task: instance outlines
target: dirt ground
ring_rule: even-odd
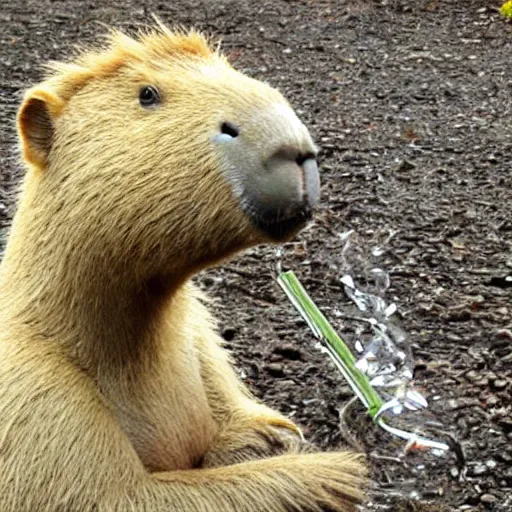
[[[362,256],[391,230],[396,232],[378,263],[390,273],[392,283],[387,297],[398,305],[402,325],[410,336],[414,353],[417,384],[429,399],[432,413],[462,443],[467,465],[462,470],[454,456],[403,455],[402,450],[371,425],[360,411],[352,411],[348,422],[352,435],[339,425],[339,410],[352,394],[322,353],[274,280],[274,250],[267,247],[254,249],[221,268],[204,273],[198,280],[213,297],[227,346],[232,349],[242,375],[259,397],[288,414],[303,426],[308,438],[323,448],[335,449],[355,437],[369,456],[374,482],[369,510],[428,510],[428,504],[449,510],[512,510],[512,280],[512,182],[512,25],[497,14],[498,3],[491,0],[260,0],[97,1],[2,0],[0,11],[0,228],[5,227],[13,208],[8,194],[19,172],[14,135],[14,116],[23,90],[38,79],[40,62],[65,56],[76,42],[89,42],[104,29],[99,22],[130,29],[157,13],[166,23],[198,27],[224,39],[223,47],[237,67],[282,89],[310,128],[321,148],[322,178],[322,208],[312,225],[287,247],[286,260],[342,334],[353,342],[355,326],[351,321],[331,313],[349,311],[338,280],[341,263],[339,234],[354,228]]]

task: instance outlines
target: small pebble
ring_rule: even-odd
[[[495,379],[493,386],[497,389],[504,389],[507,385],[508,384],[507,380],[503,379],[497,379],[496,381]]]
[[[497,497],[489,493],[485,493],[481,495],[480,500],[482,503],[490,505],[495,504],[497,501]]]
[[[486,460],[485,465],[491,470],[496,468],[497,464],[497,462],[491,459],[487,461]]]
[[[478,406],[480,405],[480,401],[476,398],[462,397],[458,399],[451,399],[447,401],[447,405],[450,410],[457,410],[469,407]]]
[[[285,375],[284,372],[283,365],[278,363],[270,363],[265,366],[265,368],[271,376],[276,377],[282,377]]]
[[[472,371],[467,372],[465,376],[467,380],[474,382],[479,380],[481,376],[479,373],[474,370],[470,370]]]
[[[411,491],[409,495],[409,499],[414,500],[416,501],[421,499],[421,495],[416,491]]]
[[[496,333],[497,336],[504,338],[512,339],[512,330],[510,329],[499,329]]]
[[[472,476],[481,476],[487,474],[489,470],[488,469],[485,465],[481,464],[478,464],[473,468],[471,472]]]
[[[493,395],[488,398],[487,397],[486,403],[487,405],[492,407],[497,405],[500,401],[495,395]]]

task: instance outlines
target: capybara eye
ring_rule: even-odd
[[[237,127],[232,124],[228,122],[224,122],[221,126],[221,133],[228,135],[233,138],[237,137],[239,135],[239,131]]]
[[[156,87],[149,85],[151,86],[145,86],[141,88],[139,95],[139,101],[142,106],[149,106],[154,105],[160,103],[160,98],[158,90]]]

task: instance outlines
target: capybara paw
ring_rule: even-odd
[[[290,428],[265,424],[255,424],[245,430],[225,438],[203,457],[201,467],[208,468],[230,465],[253,460],[264,459],[280,455],[313,452],[317,449],[303,439],[298,430],[290,430]]]
[[[311,499],[311,503],[306,504],[303,508],[291,508],[290,511],[311,512],[354,512],[358,510],[358,505],[364,501],[367,478],[367,469],[361,456],[351,453],[320,453],[304,455],[297,459],[296,466],[304,482],[308,493],[307,500]]]

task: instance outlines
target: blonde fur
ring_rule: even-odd
[[[282,415],[255,401],[236,376],[201,294],[188,280],[192,275],[248,246],[267,241],[242,212],[236,195],[221,171],[222,163],[207,139],[225,115],[243,120],[274,103],[289,106],[278,92],[235,71],[197,32],[175,33],[161,26],[134,39],[114,31],[106,48],[85,53],[71,63],[53,65],[45,81],[27,92],[18,117],[18,129],[27,171],[0,271],[0,508],[1,512],[231,512],[352,511],[363,496],[364,467],[358,456],[347,453],[300,453],[302,442],[298,428]],[[160,86],[166,108],[144,111],[137,103],[137,90],[147,82]],[[269,126],[258,126],[248,136],[263,150],[270,144]]]

